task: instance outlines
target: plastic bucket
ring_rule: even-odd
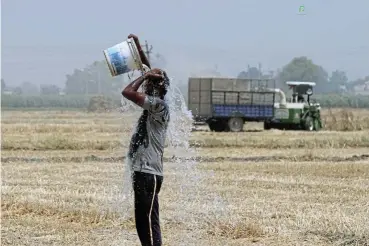
[[[139,70],[143,71],[143,65],[139,55],[137,47],[133,39],[131,38],[125,41],[115,45],[103,51],[105,56],[105,58],[112,76],[117,76],[135,70]]]

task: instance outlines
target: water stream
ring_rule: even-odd
[[[172,161],[164,163],[164,185],[171,186],[172,192],[176,193],[171,195],[177,202],[175,204],[175,210],[161,214],[162,221],[169,220],[184,224],[191,228],[192,234],[186,233],[179,235],[180,239],[181,245],[193,245],[197,233],[201,233],[199,229],[207,226],[207,222],[220,217],[228,216],[227,210],[228,204],[219,196],[204,190],[202,187],[206,186],[205,179],[209,179],[213,175],[213,171],[204,171],[198,168],[199,160],[195,158],[198,154],[196,149],[190,145],[190,138],[192,130],[192,114],[188,109],[184,98],[178,86],[177,86],[171,78],[171,85],[165,98],[170,108],[170,121],[167,132],[167,143],[164,153],[174,157]],[[123,164],[123,174],[122,181],[118,186],[114,186],[114,192],[110,196],[110,202],[109,207],[116,213],[118,213],[121,221],[133,220],[134,214],[134,198],[133,194],[130,164],[127,158]],[[122,98],[122,105],[121,112],[126,116],[133,116],[138,118],[142,110],[141,108],[126,99]],[[174,178],[170,184],[165,178],[166,172]],[[132,125],[132,134],[135,129],[137,125]],[[121,141],[131,141],[126,138]]]
[[[189,142],[192,128],[192,114],[188,109],[184,98],[179,88],[174,84],[172,78],[171,84],[165,97],[170,110],[170,121],[167,132],[167,145],[164,151],[173,154],[173,162],[178,163],[174,167],[175,172],[181,175],[176,175],[179,186],[179,193],[183,195],[185,190],[192,190],[200,181],[200,172],[196,171],[196,166],[197,162],[193,158],[196,154],[196,150],[190,146]],[[120,209],[123,220],[131,218],[133,214],[133,194],[130,164],[128,159],[126,159],[124,165],[124,172],[121,198]],[[133,111],[141,113],[142,109],[126,99],[122,98],[122,106],[121,111],[126,112]],[[132,134],[135,129],[136,125],[132,127]],[[185,199],[191,199],[187,195]],[[164,162],[164,170],[166,164]]]

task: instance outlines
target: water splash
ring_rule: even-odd
[[[186,232],[178,235],[178,245],[197,245],[188,242],[195,242],[195,238],[201,237],[200,232],[203,228],[208,228],[208,226],[230,217],[232,214],[230,209],[231,205],[220,196],[201,187],[206,187],[206,179],[209,179],[214,173],[208,170],[202,170],[198,168],[199,156],[196,149],[190,145],[190,138],[192,130],[192,114],[188,109],[184,98],[179,88],[171,78],[171,85],[165,98],[170,109],[170,114],[171,120],[168,126],[165,153],[173,157],[171,161],[164,163],[164,170],[170,171],[171,183],[167,184],[175,191],[172,198],[180,202],[175,203],[175,210],[168,211],[161,216],[162,221],[168,220],[177,222],[187,226],[191,229],[191,233]],[[123,175],[121,185],[114,187],[114,197],[110,196],[112,203],[108,205],[114,212],[119,214],[119,220],[123,222],[133,220],[134,214],[134,200],[132,182],[132,175],[131,164],[127,158],[123,165]],[[127,110],[122,118],[129,116],[134,116],[138,118],[142,110],[141,108],[126,99],[122,99],[122,107]],[[134,125],[132,129],[132,134],[136,127]],[[122,140],[126,144],[127,139]]]
[[[202,173],[197,168],[198,161],[194,158],[197,156],[196,150],[190,144],[190,135],[191,137],[193,119],[191,111],[188,110],[185,100],[179,88],[175,84],[171,83],[171,88],[166,99],[171,110],[171,123],[168,128],[168,133],[167,137],[168,143],[168,151],[174,154],[172,169],[175,175],[175,185],[178,190],[177,197],[180,202],[176,204],[176,211],[175,218],[172,218],[179,222],[186,223],[191,220],[196,220],[196,215],[190,211],[191,204],[198,200],[200,183],[203,177]]]
[[[171,119],[170,123],[168,127],[167,137],[168,141],[168,147],[176,148],[180,147],[184,148],[188,150],[190,148],[189,144],[189,140],[192,128],[192,124],[193,120],[191,111],[188,110],[185,100],[179,88],[175,85],[171,85],[165,98],[169,106],[170,110],[170,115]]]
[[[190,139],[192,128],[192,113],[188,109],[183,95],[173,79],[171,79],[171,84],[166,95],[164,100],[167,102],[170,112],[170,120],[167,131],[166,149],[165,152],[173,153],[173,160],[176,164],[174,168],[175,172],[181,175],[177,175],[176,182],[179,184],[180,194],[186,194],[182,191],[194,190],[194,186],[200,182],[200,172],[196,171],[196,167],[197,161],[195,161],[196,151],[190,145]],[[130,219],[133,215],[134,201],[133,196],[132,177],[132,173],[130,160],[127,157],[124,164],[124,174],[122,188],[119,202],[121,205],[120,212],[123,220]],[[122,98],[121,103],[122,104],[121,111],[126,112],[141,112],[142,109],[129,100]],[[191,199],[191,196],[186,196],[182,199],[187,200]],[[135,125],[132,130],[132,134],[136,127]],[[179,204],[179,206],[184,206],[184,204]],[[175,158],[179,156],[182,158]]]

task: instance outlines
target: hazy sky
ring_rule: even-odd
[[[196,70],[213,68],[217,65],[220,73],[229,76],[236,76],[248,64],[256,66],[260,60],[264,71],[280,68],[296,56],[306,55],[329,72],[335,69],[341,69],[346,71],[350,79],[355,79],[369,74],[369,0],[307,0],[303,1],[295,0],[196,0],[160,0],[154,1],[92,0],[2,0],[2,76],[8,84],[13,85],[28,81],[38,84],[53,83],[64,85],[66,73],[72,73],[74,68],[82,68],[95,60],[104,60],[102,50],[126,39],[128,33],[136,33],[143,41],[146,39],[153,44],[155,51],[163,54],[168,62],[168,72],[180,77]],[[299,5],[305,5],[305,15],[298,15]]]

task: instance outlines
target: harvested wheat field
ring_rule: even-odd
[[[190,141],[193,151],[166,149],[165,175],[160,197],[161,219],[164,245],[209,245],[213,246],[234,245],[369,245],[369,110],[333,110],[324,113],[326,130],[320,132],[282,131],[262,131],[258,124],[248,124],[243,133],[211,133],[202,128],[193,132]],[[118,196],[122,185],[124,156],[128,146],[133,124],[137,116],[114,113],[97,114],[65,111],[22,112],[3,111],[2,116],[2,201],[1,245],[139,245],[132,216],[126,220],[122,218]]]

